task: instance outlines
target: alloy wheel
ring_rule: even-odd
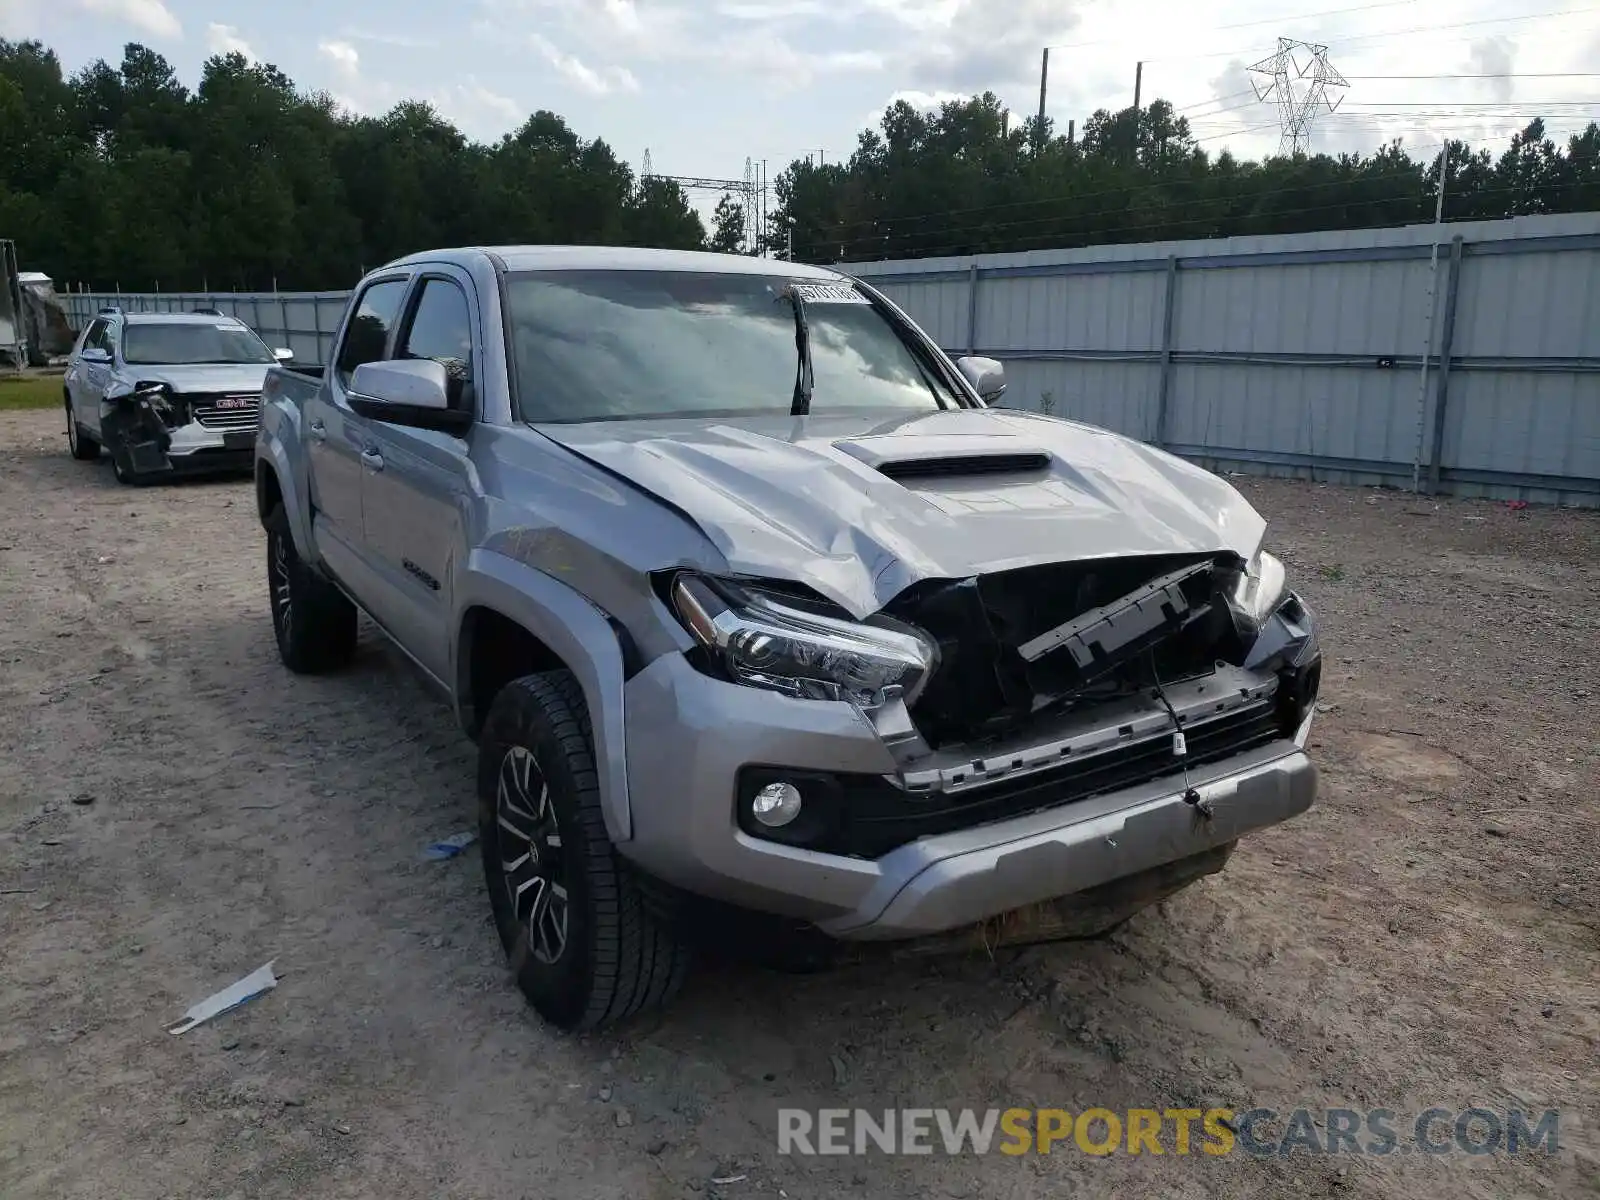
[[[271,537],[271,567],[272,601],[274,614],[285,637],[289,635],[293,613],[293,599],[287,538],[279,532]]]
[[[67,431],[70,450],[75,457],[79,450],[79,439],[77,429],[77,424],[74,418],[70,404],[67,404],[66,411]]]
[[[562,841],[548,784],[533,754],[524,747],[510,746],[501,762],[496,794],[497,847],[503,881],[511,908],[526,934],[529,951],[535,960],[549,965],[561,960],[567,945],[569,898],[563,870]]]

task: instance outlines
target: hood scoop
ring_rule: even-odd
[[[902,481],[1039,471],[1046,469],[1050,462],[1049,456],[1042,453],[1011,452],[993,454],[904,459],[882,463],[877,469],[891,480]]]
[[[1051,457],[1048,452],[1014,437],[932,435],[913,439],[905,437],[864,437],[832,442],[833,448],[898,482],[1043,471],[1051,465]]]

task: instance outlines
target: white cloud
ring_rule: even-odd
[[[349,41],[358,41],[409,49],[429,48],[437,44],[433,41],[420,37],[392,32],[379,32],[353,28],[345,28],[340,31],[340,37]]]
[[[1081,21],[1072,8],[1058,0],[1015,0],[1008,4],[996,4],[989,0],[963,0],[946,8],[948,16],[937,24],[923,24],[923,36],[915,40],[907,56],[906,68],[912,80],[921,87],[977,92],[987,89],[1019,89],[1037,79],[1042,47],[1066,41]],[[885,4],[902,20],[910,14],[895,4]]]
[[[1471,44],[1468,60],[1470,73],[1503,76],[1483,81],[1492,99],[1500,103],[1507,103],[1512,100],[1514,80],[1509,77],[1514,70],[1515,44],[1503,35],[1481,38]]]
[[[335,40],[324,40],[318,43],[318,53],[330,61],[336,73],[347,82],[356,80],[360,73],[360,58],[358,50],[348,42]]]
[[[210,22],[206,31],[206,45],[209,53],[215,55],[239,54],[252,63],[260,60],[251,46],[241,35],[235,26]]]
[[[482,0],[483,17],[473,27],[481,37],[508,45],[523,36],[567,79],[592,94],[639,90],[633,65],[644,63],[690,64],[702,70],[759,77],[768,88],[789,89],[804,85],[819,75],[880,70],[886,66],[886,56],[878,49],[809,49],[794,45],[780,34],[778,26],[794,18],[811,15],[810,0],[725,0],[726,10],[655,3],[642,5],[633,0]],[[557,48],[551,31],[573,50]],[[533,23],[541,32],[522,33]],[[615,65],[593,66],[598,58]]]
[[[126,23],[156,37],[178,39],[183,37],[180,21],[160,0],[77,0],[78,5],[88,12]]]
[[[860,123],[863,128],[878,129],[885,109],[901,101],[906,102],[919,112],[936,112],[946,102],[964,100],[970,98],[964,93],[949,91],[926,91],[914,89],[902,89],[891,94],[881,107],[866,115]]]
[[[620,91],[636,92],[640,89],[637,80],[627,68],[618,66],[592,67],[574,55],[563,51],[540,34],[531,34],[528,41],[563,77],[582,90],[594,95],[605,95]]]
[[[520,123],[527,114],[526,108],[515,100],[486,88],[469,75],[464,82],[430,96],[430,101],[438,111],[464,127],[471,133],[494,131],[501,132]]]

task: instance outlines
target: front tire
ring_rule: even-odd
[[[347,665],[354,653],[357,639],[357,613],[354,604],[335,587],[310,569],[297,554],[284,508],[279,504],[267,518],[267,569],[273,625],[281,660],[290,670],[300,674],[322,674]]]
[[[99,443],[83,429],[73,413],[69,396],[65,402],[67,432],[71,457],[79,461],[93,461],[99,457],[100,449]]]
[[[568,671],[529,675],[507,684],[492,703],[480,741],[478,782],[480,837],[485,878],[495,922],[517,983],[536,1010],[550,1023],[569,1031],[593,1029],[618,1022],[646,1009],[662,1007],[676,995],[687,974],[690,956],[667,923],[646,903],[640,880],[608,838],[601,809],[588,713],[580,687]]]

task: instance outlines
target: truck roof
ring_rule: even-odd
[[[629,247],[603,246],[518,245],[450,248],[415,253],[386,264],[391,267],[433,262],[452,262],[465,266],[474,256],[493,255],[511,271],[582,270],[653,271],[782,275],[789,278],[836,280],[844,278],[837,272],[823,267],[741,255]]]

